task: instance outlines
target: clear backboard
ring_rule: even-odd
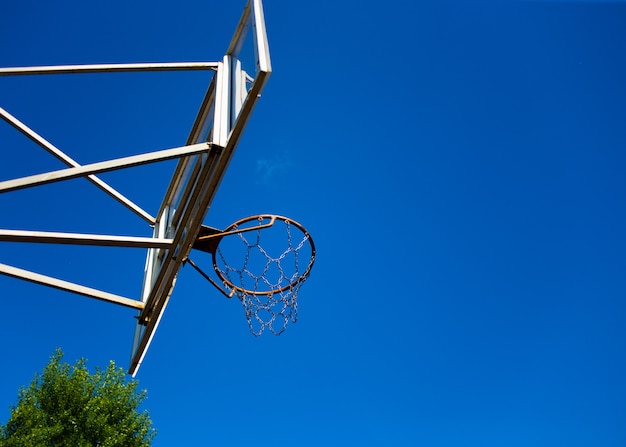
[[[181,158],[178,164],[156,219],[154,238],[173,239],[172,247],[150,249],[147,255],[142,297],[145,307],[139,313],[133,345],[129,372],[134,376],[141,364],[173,290],[178,272],[198,236],[204,217],[208,211],[233,154],[238,141],[258,97],[271,71],[269,52],[261,0],[250,0],[246,6],[224,58],[219,64],[188,138],[187,146],[205,142],[212,144],[209,152]]]
[[[173,290],[180,269],[197,239],[205,217],[233,155],[239,139],[271,71],[269,52],[261,0],[248,0],[234,34],[222,60],[213,62],[147,63],[14,67],[0,68],[0,76],[18,76],[126,72],[205,70],[213,74],[191,130],[184,146],[82,165],[0,106],[0,118],[40,147],[64,163],[68,168],[0,182],[0,194],[51,183],[78,178],[85,178],[148,223],[147,234],[152,230],[152,237],[0,229],[0,242],[129,247],[147,249],[143,282],[140,296],[136,298],[116,294],[5,264],[0,264],[0,274],[17,278],[138,310],[129,371],[134,376],[141,364]],[[158,213],[153,216],[101,179],[98,174],[173,159],[178,161]]]

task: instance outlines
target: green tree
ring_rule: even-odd
[[[63,352],[58,348],[41,374],[37,373],[30,386],[19,389],[18,404],[11,408],[11,415],[6,425],[0,425],[0,447],[148,447],[156,434],[147,411],[139,412],[138,408],[147,395],[145,391],[138,392],[136,380],[127,380],[126,373],[111,361],[106,369],[97,368],[94,374],[89,374],[84,358],[71,366],[63,360]]]

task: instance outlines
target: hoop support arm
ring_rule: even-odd
[[[229,295],[220,285],[201,269],[190,259],[188,257],[185,262],[188,262],[196,271],[213,285],[217,289],[225,296],[230,299],[234,294],[236,290],[232,289]]]
[[[224,237],[230,235],[268,228],[274,225],[277,216],[271,214],[269,223],[240,229],[227,231],[223,231],[203,225],[200,232],[201,236],[197,238],[193,245],[193,248],[202,251],[213,254],[220,240]],[[192,266],[196,267],[193,263]]]

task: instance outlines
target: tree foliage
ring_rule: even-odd
[[[138,408],[146,396],[145,390],[137,392],[137,381],[127,379],[125,372],[111,361],[105,369],[96,368],[94,375],[89,373],[84,358],[72,366],[62,361],[63,353],[59,348],[52,356],[42,373],[37,373],[31,384],[19,390],[17,405],[11,408],[11,415],[6,425],[0,425],[0,447],[148,447],[156,434],[147,411],[140,412]]]

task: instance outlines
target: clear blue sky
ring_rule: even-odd
[[[274,212],[299,220],[311,231],[319,252],[314,272],[299,294],[300,319],[281,336],[250,336],[240,302],[223,298],[190,268],[182,269],[175,292],[137,379],[150,394],[146,403],[159,433],[153,445],[244,446],[626,446],[626,236],[626,56],[626,3],[345,1],[294,2],[265,0],[265,11],[274,70],[205,223],[220,227],[250,214]],[[0,66],[120,62],[219,60],[227,46],[245,1],[87,1],[27,1],[0,3]],[[80,162],[86,163],[183,144],[208,81],[207,73],[72,77],[0,78],[0,104]],[[128,367],[135,311],[0,276],[3,365],[0,386],[0,419],[5,421],[20,385],[27,384],[58,346],[70,362],[85,356],[91,368],[111,360]],[[83,179],[0,196],[0,228],[150,235],[144,223]],[[0,245],[0,261],[134,297],[140,293],[144,251],[5,244]],[[61,163],[0,122],[0,180],[62,168]],[[156,214],[173,163],[102,177]]]

